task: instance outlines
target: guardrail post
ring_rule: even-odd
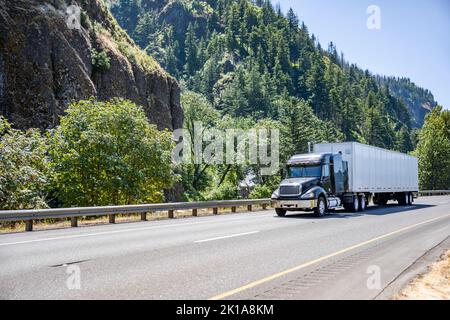
[[[147,213],[146,212],[142,212],[141,215],[141,221],[147,221]]]
[[[198,209],[192,209],[192,215],[193,217],[197,217],[198,215]]]
[[[218,208],[213,208],[213,213],[214,215],[218,215]]]
[[[76,217],[71,217],[71,227],[75,228],[78,227],[78,218]]]
[[[231,212],[234,213],[238,212],[237,211],[237,207],[236,206],[232,206],[231,208]]]
[[[110,214],[109,217],[109,222],[110,224],[114,224],[116,223],[115,220],[116,216],[114,214]]]
[[[169,210],[168,213],[168,218],[170,219],[174,219],[175,215],[174,214],[174,210]]]
[[[33,220],[26,220],[25,223],[25,230],[26,232],[30,232],[33,231]]]
[[[247,207],[249,212],[251,212],[253,208],[253,206],[252,205],[248,205]]]

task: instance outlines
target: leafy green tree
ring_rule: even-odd
[[[47,139],[40,134],[38,129],[31,129],[25,132],[11,128],[11,126],[6,119],[0,116],[0,210],[27,209],[47,208],[47,192],[50,173],[47,158]]]
[[[163,188],[169,188],[173,181],[171,154],[173,146],[170,133],[158,131],[155,126],[149,123],[142,108],[126,100],[114,99],[108,102],[102,102],[92,99],[85,101],[79,101],[70,105],[65,116],[61,117],[61,124],[52,133],[50,139],[50,158],[52,170],[54,171],[52,183],[58,197],[62,202],[64,206],[73,206],[120,205],[163,201]]]
[[[419,135],[419,141],[416,150],[412,153],[417,156],[419,160],[419,168],[420,188],[423,190],[446,190],[450,189],[450,111],[446,110],[439,106],[426,117],[424,126]]]
[[[218,112],[214,109],[206,98],[199,94],[192,92],[186,92],[182,94],[181,102],[184,110],[184,126],[189,136],[189,150],[182,150],[190,153],[190,163],[183,163],[180,167],[183,185],[187,193],[189,199],[194,200],[201,199],[201,194],[208,186],[211,179],[211,174],[210,172],[211,164],[203,162],[203,159],[196,159],[196,143],[195,139],[196,135],[196,125],[201,124],[201,127],[197,127],[198,133],[203,138],[204,130],[216,127],[220,117]],[[201,146],[203,151],[203,143]]]

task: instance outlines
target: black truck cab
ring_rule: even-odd
[[[292,211],[303,210],[307,211],[314,210],[317,215],[321,216],[325,215],[327,209],[338,207],[342,206],[342,199],[344,194],[348,188],[348,177],[347,162],[343,161],[341,154],[309,154],[293,156],[287,163],[285,178],[280,185],[280,188],[275,191],[271,199],[275,201],[275,207],[278,215],[284,216],[287,211]]]

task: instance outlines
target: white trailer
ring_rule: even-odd
[[[372,201],[376,205],[386,205],[389,200],[395,200],[400,205],[411,205],[418,192],[418,159],[412,156],[354,142],[315,144],[313,153],[293,156],[287,163],[285,179],[281,182],[280,186],[272,195],[277,214],[282,217],[289,211],[307,211],[314,210],[317,216],[322,216],[331,209],[343,208],[349,211],[364,211],[368,203]]]
[[[349,192],[361,193],[388,193],[411,192],[418,192],[419,188],[418,169],[418,158],[409,155],[380,148],[353,142],[338,143],[316,144],[314,148],[314,153],[341,153],[343,161],[347,161],[348,165],[348,172]]]

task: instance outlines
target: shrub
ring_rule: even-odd
[[[46,155],[47,151],[47,141],[37,129],[31,129],[25,132],[11,128],[11,126],[6,119],[0,116],[0,210],[28,209],[47,208],[46,197],[46,193],[49,177],[48,163]]]
[[[81,11],[80,18],[80,22],[83,27],[87,30],[91,30],[92,26],[92,23],[88,15],[85,11]]]
[[[109,70],[111,66],[110,63],[110,58],[105,50],[100,52],[99,53],[96,49],[92,49],[91,52],[91,59],[94,70],[100,71],[101,72]]]
[[[231,200],[238,199],[239,197],[239,192],[238,187],[233,184],[229,182],[225,182],[219,187],[214,189],[208,194],[207,199],[212,201],[215,200]]]
[[[174,179],[172,168],[171,153],[173,146],[170,133],[158,131],[155,126],[149,123],[142,108],[129,101],[118,99],[114,99],[108,102],[100,102],[93,99],[70,104],[66,115],[62,117],[60,126],[54,131],[50,139],[51,143],[50,154],[51,166],[54,171],[53,183],[57,194],[65,206],[119,205],[163,201],[163,189],[170,187]]]
[[[250,194],[249,198],[252,199],[261,199],[270,198],[274,190],[270,186],[266,185],[262,185],[258,184],[259,185],[256,185]]]

